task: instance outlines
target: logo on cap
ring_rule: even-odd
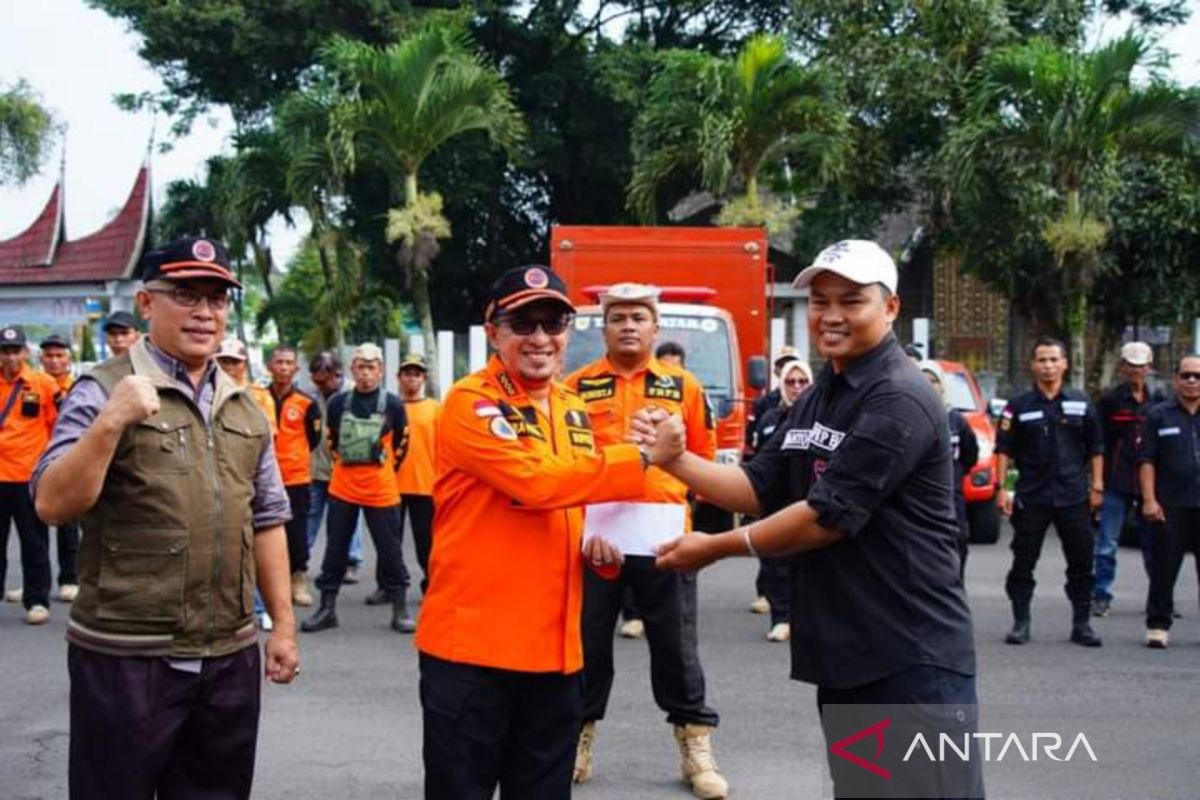
[[[540,268],[535,267],[529,269],[525,272],[524,279],[526,285],[530,288],[536,289],[545,288],[549,283],[549,278],[545,271]]]
[[[3,332],[3,338],[7,340],[12,340],[17,338],[17,333],[14,329],[10,328],[6,328]]]
[[[193,244],[192,251],[193,256],[199,261],[210,262],[216,258],[216,250],[212,243],[206,240],[200,239]]]

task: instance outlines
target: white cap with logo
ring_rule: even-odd
[[[1153,351],[1149,344],[1139,341],[1133,341],[1123,345],[1120,352],[1120,357],[1122,361],[1132,366],[1146,366],[1153,363]]]
[[[794,282],[796,288],[808,287],[816,275],[826,271],[832,272],[860,285],[881,284],[892,293],[897,293],[898,273],[894,260],[875,242],[864,240],[844,240],[823,249],[811,265],[800,272]]]
[[[378,345],[368,342],[359,345],[355,348],[352,354],[352,362],[360,360],[365,361],[377,361],[382,363],[384,355],[382,350]]]
[[[240,361],[247,361],[247,349],[245,344],[239,340],[234,338],[222,340],[215,354],[216,359],[228,359]]]
[[[599,298],[603,310],[607,310],[611,305],[628,304],[642,305],[652,310],[657,317],[660,291],[658,287],[651,285],[629,282],[615,284],[602,293]]]

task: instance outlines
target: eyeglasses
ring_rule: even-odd
[[[809,385],[809,381],[805,379],[788,379],[784,381],[785,385],[790,386],[805,386]]]
[[[1200,381],[1200,372],[1179,372],[1176,376],[1182,381]]]
[[[211,293],[202,293],[185,286],[176,286],[169,289],[157,288],[148,288],[147,291],[170,296],[173,302],[185,308],[196,308],[202,300],[206,299],[210,309],[218,311],[223,310],[228,306],[229,294],[227,290],[221,290]]]
[[[560,335],[566,331],[572,320],[572,315],[566,314],[553,319],[535,319],[518,316],[504,316],[495,319],[495,324],[507,326],[515,334],[522,336],[532,335],[540,327],[545,334],[551,336]]]

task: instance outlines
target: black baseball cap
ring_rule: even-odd
[[[65,337],[59,334],[53,333],[43,338],[39,344],[41,348],[52,347],[58,347],[70,349],[71,345],[70,341]]]
[[[124,311],[115,311],[105,321],[102,328],[106,333],[110,328],[117,327],[121,328],[140,329],[137,320],[130,312]]]
[[[159,249],[148,251],[142,256],[139,266],[142,280],[146,282],[154,280],[217,279],[234,288],[243,288],[230,271],[230,255],[222,244],[212,239],[187,237],[176,240]]]
[[[21,325],[8,325],[0,329],[0,347],[23,347],[27,345],[26,333]]]
[[[547,266],[529,265],[509,269],[504,272],[493,285],[489,294],[484,313],[485,319],[490,319],[497,313],[511,311],[535,301],[547,299],[556,301],[572,313],[575,309],[567,295],[567,284]]]

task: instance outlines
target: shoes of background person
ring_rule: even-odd
[[[773,642],[786,642],[790,640],[790,623],[782,622],[774,625],[770,630],[766,636],[767,640]]]
[[[1145,643],[1148,648],[1155,649],[1166,649],[1169,645],[1169,632],[1164,629],[1148,629],[1146,633]]]
[[[50,617],[50,610],[45,606],[38,604],[31,607],[27,610],[25,618],[26,623],[32,625],[40,625],[46,623]]]
[[[306,573],[302,571],[297,571],[292,573],[291,578],[291,590],[293,602],[296,606],[307,607],[314,605],[314,598],[309,589],[307,579]]]
[[[573,771],[573,783],[582,784],[590,778],[593,767],[593,748],[596,732],[596,721],[590,721],[583,724],[577,743],[577,749]]]
[[[770,612],[770,603],[765,597],[759,596],[750,604],[749,609],[751,613],[760,614],[766,614]]]
[[[273,621],[269,614],[264,610],[259,616],[259,625],[260,629],[266,632],[271,632],[274,627]]]
[[[64,584],[59,587],[58,598],[61,602],[70,603],[74,601],[78,595],[79,589],[78,585],[74,584]]]
[[[1102,640],[1088,624],[1073,626],[1070,637],[1070,642],[1087,647],[1098,647],[1102,646]]]
[[[674,730],[681,757],[680,767],[682,780],[691,786],[693,795],[702,800],[716,800],[728,797],[728,783],[720,773],[713,756],[711,736],[714,727],[696,724],[676,725]]]
[[[644,622],[639,619],[632,619],[624,622],[619,629],[619,634],[622,638],[633,639],[641,638],[644,634],[645,630]]]
[[[1111,601],[1103,598],[1094,598],[1091,603],[1091,613],[1093,617],[1105,618],[1109,615],[1111,608]]]
[[[22,601],[23,597],[23,588],[17,587],[6,591],[4,598],[6,602],[13,603],[18,603]]]
[[[346,572],[343,579],[343,584],[357,584],[359,581],[359,566],[351,564],[347,568]]]
[[[382,588],[378,588],[365,599],[365,605],[383,605],[388,604],[391,600],[390,594]]]

